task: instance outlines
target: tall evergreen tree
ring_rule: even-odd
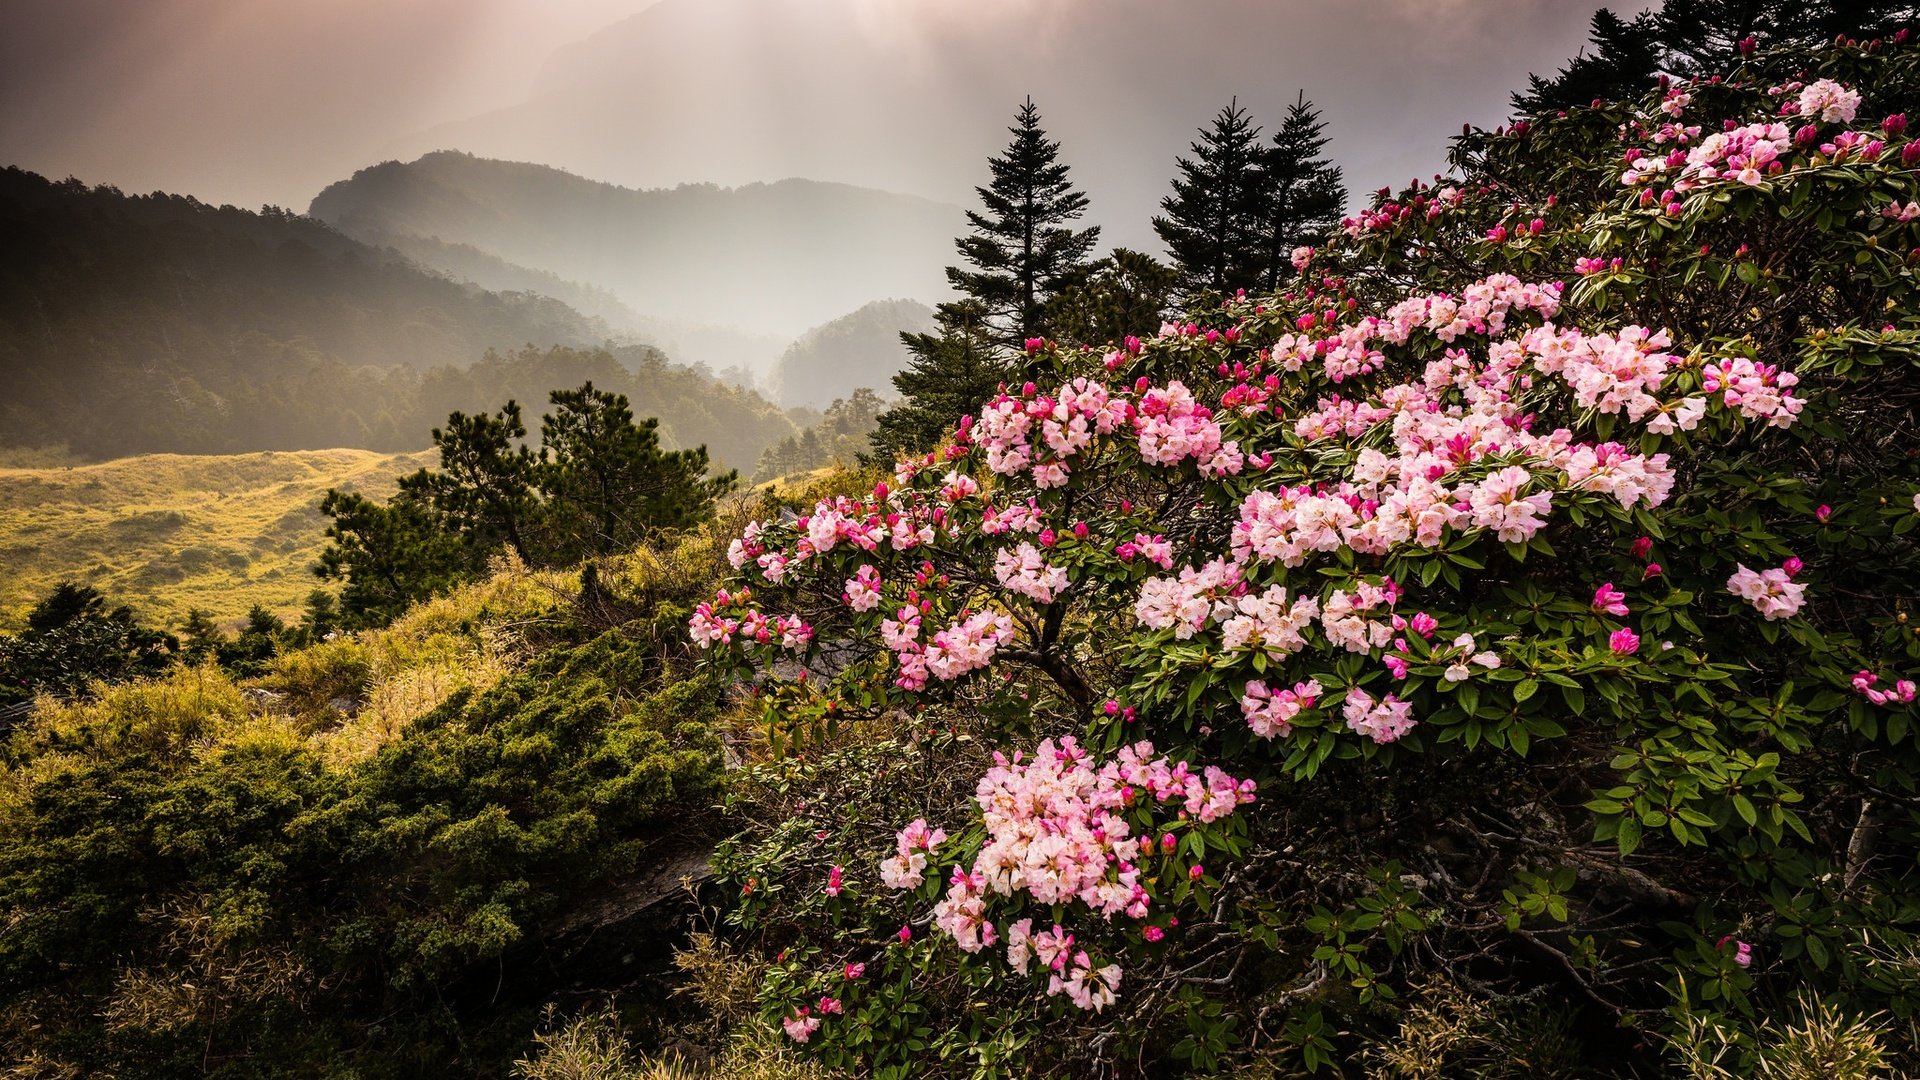
[[[1513,109],[1522,115],[1586,105],[1593,100],[1629,96],[1649,88],[1662,71],[1685,77],[1720,75],[1737,65],[1744,41],[1759,46],[1820,43],[1841,35],[1863,40],[1886,36],[1920,19],[1920,6],[1907,0],[1666,0],[1659,9],[1624,18],[1603,7],[1594,13],[1588,46],[1551,78],[1529,75],[1529,90],[1513,95]]]
[[[1266,215],[1267,187],[1259,129],[1235,100],[1217,114],[1210,128],[1202,128],[1200,140],[1189,145],[1193,156],[1176,158],[1179,175],[1172,180],[1173,193],[1162,200],[1163,215],[1153,218],[1153,228],[1167,248],[1177,273],[1180,291],[1189,297],[1205,291],[1226,292],[1256,284],[1265,260],[1261,234]]]
[[[1052,296],[1081,278],[1099,234],[1098,226],[1075,230],[1070,224],[1083,216],[1089,200],[1069,181],[1069,165],[1056,159],[1061,143],[1047,139],[1035,104],[1028,97],[1009,130],[1014,137],[1003,154],[989,159],[990,186],[975,188],[984,209],[966,212],[972,232],[955,243],[969,269],[949,266],[946,277],[958,292],[984,306],[984,330],[991,344],[1016,353],[1027,338],[1046,336],[1045,307]]]
[[[1069,166],[1058,160],[1059,142],[1047,140],[1037,108],[1029,97],[1018,111],[1006,152],[989,160],[990,185],[976,188],[983,208],[966,212],[972,233],[955,241],[966,267],[950,266],[945,273],[960,297],[936,308],[937,333],[902,333],[910,360],[892,384],[906,399],[880,417],[871,441],[876,455],[888,459],[926,449],[951,431],[959,416],[974,409],[1014,373],[1026,339],[1050,336],[1049,304],[1061,293],[1084,280],[1100,228],[1073,229],[1072,224],[1084,215],[1088,200],[1069,180]]]
[[[1293,274],[1292,253],[1298,246],[1316,244],[1339,223],[1347,198],[1341,169],[1323,155],[1328,139],[1319,113],[1301,92],[1262,158],[1264,212],[1260,223],[1261,257],[1258,287],[1271,291]]]

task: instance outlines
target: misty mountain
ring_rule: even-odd
[[[905,364],[908,355],[899,337],[901,332],[928,332],[935,327],[932,308],[913,300],[889,300],[872,302],[851,313],[814,328],[797,338],[781,355],[768,380],[769,391],[782,405],[824,409],[835,400],[849,398],[855,389],[867,388],[887,397],[895,395],[890,380]]]
[[[395,157],[451,146],[486,156],[542,161],[627,185],[659,186],[696,178],[731,185],[789,175],[844,182],[968,204],[1018,104],[1031,93],[1092,201],[1090,221],[1105,225],[1107,242],[1158,253],[1148,222],[1195,130],[1234,96],[1271,132],[1300,90],[1325,109],[1334,157],[1346,168],[1354,192],[1428,173],[1444,155],[1446,134],[1467,120],[1491,125],[1505,118],[1507,92],[1531,70],[1547,70],[1579,46],[1586,6],[1540,0],[1381,0],[1365,5],[1282,4],[1259,0],[861,0],[664,0],[552,55],[524,103],[429,128],[389,146]],[[921,291],[896,287],[868,294],[930,298]]]
[[[763,447],[797,430],[778,408],[755,395],[719,385],[708,373],[677,366],[652,347],[582,348],[607,342],[609,327],[553,298],[518,292],[491,292],[429,272],[391,251],[369,247],[317,221],[279,210],[255,213],[167,194],[136,196],[10,168],[0,172],[0,369],[8,392],[0,400],[0,445],[68,445],[79,455],[96,458],[157,451],[200,453],[348,447],[417,450],[451,409],[492,409],[514,395],[536,416],[548,390],[592,378],[629,395],[683,445],[727,439],[723,460],[751,469]]]
[[[733,327],[704,324],[679,319],[641,315],[605,289],[563,278],[556,274],[519,265],[468,244],[452,243],[428,235],[381,233],[378,242],[421,265],[493,291],[536,293],[558,299],[584,314],[603,320],[609,328],[635,341],[653,345],[681,362],[698,363],[721,373],[738,368],[744,382],[751,384],[767,373],[788,341],[787,335],[755,333]]]
[[[325,189],[311,203],[310,214],[367,243],[422,252],[414,237],[472,247],[512,263],[605,289],[641,315],[787,337],[881,296],[909,296],[938,301],[948,295],[943,270],[964,222],[958,208],[915,197],[795,178],[728,189],[704,183],[650,191],[623,188],[541,165],[485,159],[462,153],[436,151],[409,163],[386,161]]]

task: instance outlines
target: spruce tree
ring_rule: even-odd
[[[1002,383],[1016,375],[1025,340],[1050,336],[1049,307],[1056,296],[1084,280],[1100,228],[1074,229],[1071,224],[1083,217],[1088,199],[1070,183],[1068,165],[1058,160],[1059,142],[1047,140],[1037,109],[1029,97],[1019,109],[1006,152],[989,160],[991,184],[976,189],[983,208],[966,212],[972,233],[955,241],[966,267],[948,266],[947,278],[961,298],[937,306],[935,333],[904,333],[900,336],[911,357],[892,384],[906,399],[880,416],[870,441],[876,456],[886,460],[928,449],[951,431],[958,418],[994,394]]]
[[[1321,115],[1301,93],[1263,155],[1263,213],[1260,225],[1261,256],[1257,286],[1270,292],[1294,273],[1291,258],[1295,247],[1316,244],[1339,223],[1347,198],[1341,169],[1323,155],[1327,140]]]
[[[948,280],[963,297],[979,302],[985,313],[983,327],[990,344],[1016,354],[1025,340],[1046,335],[1045,308],[1050,297],[1080,279],[1099,234],[1098,226],[1076,230],[1070,226],[1084,215],[1088,199],[1070,183],[1068,164],[1057,160],[1060,143],[1046,139],[1035,104],[1028,97],[1009,130],[1014,137],[1003,154],[989,159],[990,186],[975,188],[984,209],[966,212],[972,232],[955,243],[968,268],[948,267]]]
[[[1265,261],[1261,236],[1268,197],[1259,128],[1235,100],[1217,114],[1211,127],[1201,129],[1201,139],[1189,145],[1193,156],[1176,158],[1179,175],[1172,181],[1173,193],[1162,200],[1164,215],[1153,218],[1153,228],[1167,248],[1177,273],[1180,292],[1189,297],[1206,291],[1225,292],[1257,284]]]

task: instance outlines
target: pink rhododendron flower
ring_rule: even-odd
[[[1805,585],[1791,580],[1792,575],[1784,568],[1775,568],[1756,573],[1743,564],[1737,564],[1736,572],[1729,578],[1726,588],[1736,596],[1747,601],[1768,620],[1787,618],[1797,614],[1804,602]]]
[[[801,1006],[790,1016],[781,1021],[787,1035],[797,1043],[807,1043],[813,1034],[821,1025],[820,1018],[809,1015],[810,1011],[807,1007]]]
[[[1349,690],[1343,707],[1345,720],[1351,730],[1367,735],[1377,743],[1384,744],[1396,741],[1416,724],[1410,715],[1411,705],[1389,694],[1377,701],[1364,690],[1357,687]]]
[[[1625,601],[1625,594],[1614,587],[1612,582],[1606,582],[1595,591],[1591,604],[1594,611],[1619,617],[1623,617],[1629,614],[1629,609]]]
[[[1641,638],[1629,628],[1621,628],[1612,632],[1609,637],[1609,648],[1616,654],[1629,655],[1637,653],[1641,645]]]

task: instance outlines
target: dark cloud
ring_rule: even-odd
[[[798,174],[965,201],[1019,99],[1032,92],[1116,242],[1148,244],[1145,224],[1194,128],[1234,95],[1271,126],[1301,89],[1323,108],[1352,186],[1360,190],[1434,171],[1460,122],[1496,123],[1527,72],[1553,69],[1582,43],[1591,0],[666,0],[616,23],[638,0],[337,0],[326,3],[261,3],[256,0],[16,0],[0,18],[1,148],[28,167],[136,188],[163,187],[246,204],[268,201],[299,206],[323,185],[374,159],[445,147],[558,165],[594,177],[641,187],[707,179],[728,185]]]

